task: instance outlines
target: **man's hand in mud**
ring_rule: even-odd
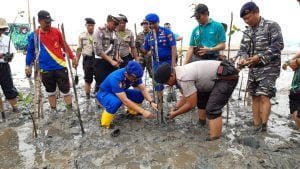
[[[158,105],[156,103],[152,102],[150,104],[152,108],[156,111],[158,111]]]
[[[166,117],[167,120],[171,120],[176,117],[175,112],[175,110],[173,110],[167,114]]]
[[[143,114],[143,117],[145,118],[152,119],[150,118],[154,118],[157,116],[149,111],[145,110]]]
[[[31,77],[32,72],[32,68],[28,66],[26,66],[25,71],[26,78],[27,77]]]

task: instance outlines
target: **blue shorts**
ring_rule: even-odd
[[[163,63],[167,63],[171,65],[171,60],[167,60],[169,61],[156,62],[155,61],[153,66],[154,68],[155,73],[156,72],[159,65],[162,65]],[[162,91],[164,89],[164,85],[162,84],[158,84],[160,83],[155,82],[154,86],[154,90],[157,91]]]
[[[108,113],[115,114],[119,108],[122,104],[121,100],[115,95],[117,94],[106,92],[100,92],[102,91],[98,92],[96,97],[97,99],[106,110]],[[129,99],[134,102],[139,104],[143,102],[144,98],[142,94],[139,90],[133,89],[126,89],[125,92],[128,98]]]

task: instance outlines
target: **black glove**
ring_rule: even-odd
[[[7,62],[11,62],[13,58],[14,54],[12,53],[5,53],[3,56],[4,61]]]

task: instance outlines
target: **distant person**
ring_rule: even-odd
[[[13,43],[10,40],[8,36],[4,35],[4,31],[5,33],[9,28],[7,23],[5,19],[4,18],[0,18],[0,84],[4,95],[12,107],[14,113],[18,111],[17,104],[17,100],[18,92],[13,83],[13,81],[10,67],[9,63],[12,59],[16,50]],[[0,104],[0,112],[4,118],[4,111],[3,107],[2,98],[0,98],[1,99]],[[10,43],[10,48],[9,46]]]
[[[86,31],[82,33],[79,35],[78,46],[76,53],[75,65],[74,63],[73,67],[77,70],[78,63],[82,54],[83,58],[83,62],[84,78],[85,82],[84,89],[86,94],[86,98],[89,99],[90,97],[91,83],[93,82],[93,78],[95,78],[94,63],[95,59],[95,55],[93,43],[93,36],[95,23],[94,19],[90,18],[85,18],[85,23]]]
[[[139,63],[142,65],[144,71],[145,67],[146,68],[150,76],[151,77],[152,77],[152,73],[151,73],[152,68],[151,57],[151,52],[149,52],[145,54],[142,52],[141,51],[143,47],[145,39],[145,38],[149,32],[150,34],[150,29],[149,22],[145,20],[143,20],[140,25],[143,27],[143,31],[138,33],[137,37],[136,38],[136,43],[135,45],[137,50],[140,54],[140,56],[138,58]]]
[[[195,17],[198,23],[198,25],[193,29],[192,34],[190,40],[189,47],[186,56],[185,64],[187,64],[193,61],[200,60],[217,60],[219,56],[220,51],[225,49],[225,47],[226,37],[224,28],[222,24],[213,20],[213,19],[209,18],[209,12],[208,7],[204,4],[198,4],[195,8],[194,15],[191,17]]]
[[[173,32],[175,37],[175,40],[178,41],[179,41],[183,40],[183,37],[178,34]],[[164,27],[171,30],[171,24],[167,22],[167,23],[164,24]]]
[[[66,66],[66,60],[63,51],[67,53],[73,61],[75,57],[69,46],[65,42],[61,33],[58,29],[51,26],[53,20],[51,17],[49,12],[44,10],[38,11],[38,21],[40,25],[36,30],[29,35],[28,39],[28,43],[26,59],[26,65],[25,72],[27,76],[31,75],[32,71],[32,66],[34,62],[35,58],[35,47],[34,36],[38,36],[38,40],[37,44],[39,49],[39,64],[41,79],[44,86],[48,95],[48,100],[50,104],[51,109],[51,113],[55,113],[57,104],[56,90],[57,86],[62,94],[67,110],[72,110],[72,97],[70,89],[70,84],[68,70]]]
[[[221,23],[215,21],[209,17],[209,12],[208,7],[204,4],[198,4],[195,8],[194,14],[193,16],[199,24],[193,29],[192,34],[190,40],[189,47],[186,55],[185,64],[195,61],[202,60],[219,60],[220,51],[225,49],[225,45],[226,39],[224,27]],[[206,125],[206,112],[205,107],[198,106],[199,120],[199,124],[203,126]],[[198,92],[197,96],[199,100],[207,100],[210,94],[209,92],[205,92],[201,91],[202,92]]]
[[[297,128],[300,129],[300,52],[298,52],[295,57],[291,60],[287,62],[288,66],[294,70],[294,74],[293,78],[289,95],[289,102],[290,112],[292,116],[295,121],[296,125]]]
[[[119,45],[118,49],[120,60],[121,58],[120,68],[122,68],[126,66],[128,62],[134,59],[136,60],[138,59],[137,52],[135,46],[134,34],[133,33],[130,29],[126,28],[126,24],[128,23],[128,20],[126,16],[122,14],[119,14],[118,18],[120,22],[119,21],[119,25],[117,28],[117,34],[119,41]]]
[[[280,26],[274,21],[267,20],[260,16],[259,7],[253,2],[247,2],[241,7],[240,16],[248,26],[244,33],[237,56],[241,58],[238,64],[242,66],[249,66],[249,76],[247,86],[247,90],[252,97],[252,109],[254,125],[254,131],[267,132],[267,124],[271,110],[271,106],[270,99],[275,96],[276,92],[275,83],[280,74],[281,58],[281,52],[284,47],[282,34]]]
[[[167,118],[172,119],[181,114],[188,112],[193,109],[197,105],[198,108],[205,108],[207,111],[207,116],[209,120],[210,137],[209,140],[213,140],[217,139],[221,137],[222,129],[222,109],[227,103],[231,95],[235,88],[238,81],[238,72],[233,65],[227,61],[218,61],[209,60],[205,61],[199,61],[184,65],[185,66],[177,66],[174,68],[167,64],[163,64],[159,66],[156,72],[154,77],[157,82],[163,84],[167,84],[171,86],[178,86],[183,96],[176,104],[175,108],[169,112]],[[205,100],[201,100],[197,99],[197,92],[209,92],[208,98]]]
[[[142,114],[146,118],[153,118],[156,116],[148,110],[143,109],[140,105],[145,98],[149,103],[152,108],[157,109],[157,106],[147,91],[141,79],[143,75],[143,70],[141,66],[138,62],[133,61],[129,61],[125,68],[118,69],[110,74],[103,82],[100,86],[100,89],[96,97],[99,102],[104,108],[104,109],[101,115],[100,121],[100,125],[106,128],[110,128],[115,117],[115,114],[123,103],[128,109],[128,113],[132,115],[137,115],[138,113]],[[130,89],[130,87],[134,87],[136,89]]]

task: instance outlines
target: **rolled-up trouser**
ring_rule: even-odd
[[[117,69],[118,68],[113,67],[110,63],[103,59],[98,59],[96,58],[94,62],[95,79],[96,81],[95,88],[95,92],[98,92],[99,88],[99,86],[105,79],[110,73]]]
[[[84,54],[83,59],[83,65],[84,75],[84,79],[86,83],[91,84],[93,81],[94,75],[95,77],[94,66],[94,60],[95,60],[94,56],[85,56]]]
[[[107,112],[111,114],[115,114],[119,108],[122,104],[122,103],[118,96],[117,96],[113,93],[99,91],[96,97],[97,99],[106,110]],[[142,94],[139,90],[133,89],[126,89],[125,92],[128,98],[129,99],[134,102],[138,104],[142,103],[144,99],[143,95]]]
[[[17,97],[18,96],[18,92],[13,83],[13,81],[11,73],[10,65],[7,63],[0,63],[0,84],[4,94],[7,100],[12,99],[13,99]]]
[[[207,102],[206,108],[207,114],[208,119],[214,119],[221,116],[222,112],[222,108],[226,105],[238,82],[238,78],[235,80],[217,80],[210,94],[209,98]]]
[[[299,117],[300,119],[300,88],[297,89],[299,90],[293,91],[295,90],[291,90],[289,96],[289,101],[290,113],[293,114],[296,110],[297,112],[297,117]]]

